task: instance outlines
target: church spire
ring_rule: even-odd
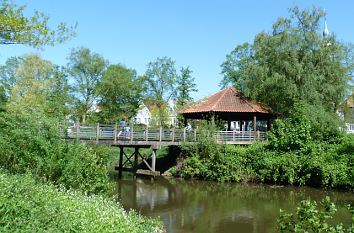
[[[324,28],[323,32],[323,36],[324,38],[329,36],[329,33],[330,35],[327,25],[326,16],[325,14]]]
[[[326,18],[324,24],[323,37],[325,37],[329,36],[329,31],[327,25]]]

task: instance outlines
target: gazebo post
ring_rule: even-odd
[[[254,133],[253,131],[254,135],[254,137],[255,141],[257,138],[257,119],[255,115],[253,117],[253,129]]]
[[[256,116],[253,116],[253,129],[255,133],[257,130],[257,125],[256,127],[257,121],[257,120]]]
[[[267,122],[267,131],[269,131],[271,127],[271,121],[268,117]]]
[[[228,120],[227,123],[228,127],[227,130],[230,131],[231,131],[231,121]]]
[[[183,121],[184,127],[187,127],[187,122],[188,124],[187,119],[184,115],[183,117]]]
[[[240,131],[243,131],[243,120],[240,120]]]
[[[214,113],[211,113],[210,117],[210,121],[213,128],[215,125],[215,117]]]

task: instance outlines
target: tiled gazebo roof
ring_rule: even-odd
[[[196,113],[211,113],[213,112],[218,113],[251,113],[270,114],[270,112],[263,106],[261,104],[251,100],[233,88],[228,87],[196,103],[191,105],[184,109],[181,113],[184,115]]]

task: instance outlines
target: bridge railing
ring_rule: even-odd
[[[68,126],[65,132],[65,137],[70,139],[89,140],[98,142],[103,141],[111,141],[115,143],[122,141],[126,141],[166,142],[195,142],[201,136],[201,131],[197,130],[188,130],[185,128],[181,129],[175,128],[133,128],[129,131],[125,131],[115,125],[104,125],[100,124],[94,125],[83,125],[75,124],[77,125]],[[266,132],[256,131],[218,131],[207,135],[214,138],[216,142],[221,143],[245,142],[262,141],[266,140]]]
[[[348,133],[353,133],[354,135],[354,124],[352,124],[346,123],[345,126],[345,131]]]

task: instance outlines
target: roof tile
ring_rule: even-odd
[[[185,108],[181,113],[183,114],[205,112],[226,112],[249,113],[255,113],[253,112],[262,113],[270,113],[265,107],[258,103],[246,97],[240,92],[233,88],[228,87],[200,101]]]

